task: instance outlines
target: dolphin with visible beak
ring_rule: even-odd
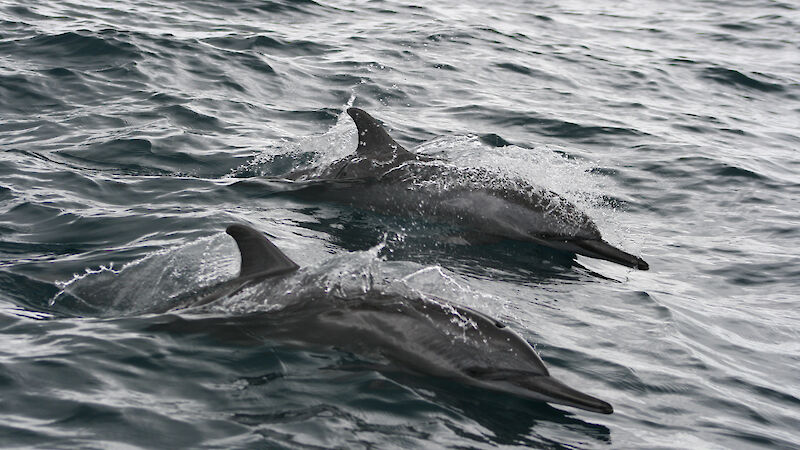
[[[484,183],[459,183],[456,169],[441,163],[439,159],[410,152],[394,140],[375,118],[359,108],[349,108],[347,112],[355,123],[358,130],[358,145],[355,153],[335,162],[321,171],[306,169],[290,173],[284,178],[299,182],[307,182],[308,186],[295,191],[318,200],[338,202],[381,213],[417,216],[436,221],[453,224],[489,237],[496,237],[535,243],[564,251],[609,261],[641,270],[648,270],[650,265],[642,259],[613,246],[604,240],[592,219],[569,201],[553,192],[536,188],[518,179],[513,187],[497,187]],[[490,172],[477,170],[478,179],[491,176]]]
[[[552,377],[540,357],[527,341],[504,324],[472,309],[442,301],[419,296],[408,297],[371,290],[352,298],[334,298],[333,293],[319,298],[305,298],[264,313],[264,334],[295,343],[305,343],[333,347],[367,356],[377,356],[390,362],[392,369],[440,377],[491,390],[500,391],[535,400],[559,404],[608,415],[614,411],[609,403],[574,389]],[[165,310],[173,311],[203,306],[234,295],[258,296],[252,300],[261,301],[278,294],[256,287],[291,275],[300,268],[260,232],[248,226],[236,224],[226,230],[235,240],[241,255],[241,267],[238,277],[185,296]]]

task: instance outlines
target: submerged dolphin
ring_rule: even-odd
[[[451,223],[491,236],[531,242],[565,251],[610,261],[633,268],[648,270],[649,266],[644,260],[617,248],[604,241],[593,220],[567,200],[553,192],[541,190],[518,180],[514,188],[496,187],[458,182],[456,170],[442,164],[438,159],[409,152],[394,140],[372,116],[359,108],[348,108],[348,112],[358,128],[358,145],[355,153],[336,162],[319,173],[309,169],[292,172],[284,178],[294,181],[308,182],[309,186],[300,191],[312,191],[315,199],[336,201],[378,212],[415,215]],[[478,170],[478,178],[485,178],[488,172]]]
[[[463,383],[541,401],[560,404],[606,414],[614,412],[612,406],[606,402],[578,391],[551,377],[543,362],[528,342],[505,325],[483,314],[467,308],[419,297],[411,298],[383,293],[369,292],[359,297],[343,299],[328,295],[323,298],[307,299],[268,313],[266,334],[291,341],[331,346],[369,356],[376,355],[390,362],[392,368],[456,380]],[[225,231],[235,239],[241,255],[241,269],[238,277],[181,300],[179,305],[172,304],[171,309],[194,308],[234,294],[269,296],[255,286],[298,270],[297,266],[261,233],[248,226],[232,225]]]

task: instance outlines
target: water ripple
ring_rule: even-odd
[[[413,5],[391,2],[252,0],[117,3],[44,0],[33,4],[0,4],[0,327],[5,345],[0,354],[0,432],[4,445],[22,447],[466,447],[505,446],[562,447],[797,447],[799,393],[795,387],[800,319],[796,313],[800,194],[797,120],[800,109],[797,5],[781,1],[617,4],[541,3],[532,9],[501,0],[490,8],[466,1]],[[236,273],[236,248],[221,231],[232,222],[246,222],[273,235],[277,244],[320,280],[341,281],[370,268],[426,292],[497,316],[530,340],[559,377],[613,402],[616,414],[600,418],[426,377],[377,372],[357,356],[329,348],[312,348],[271,341],[252,314],[255,306],[238,298],[212,316],[140,315],[147,307]],[[587,211],[609,240],[645,255],[654,270],[640,274],[530,245],[507,242],[457,246],[454,228],[299,198],[274,178],[296,168],[322,166],[354,151],[356,132],[344,109],[360,106],[384,121],[393,136],[408,149],[449,159],[453,166],[518,178],[569,197]],[[360,253],[385,242],[381,255]]]

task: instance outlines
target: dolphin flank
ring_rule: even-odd
[[[330,297],[302,299],[269,313],[269,325],[264,333],[293,342],[300,342],[338,348],[368,356],[376,355],[390,362],[389,368],[450,379],[469,385],[540,401],[559,404],[608,415],[614,411],[609,403],[578,391],[553,378],[537,353],[525,339],[505,325],[483,314],[468,308],[424,297],[409,297],[381,292],[370,291],[354,298],[340,299]],[[228,227],[227,231],[235,240],[241,255],[240,274],[235,278],[211,287],[198,294],[184,297],[178,305],[172,304],[171,310],[195,308],[235,294],[259,296],[269,296],[264,290],[245,288],[294,273],[299,267],[261,233],[251,227],[237,224]]]
[[[333,201],[382,213],[418,216],[455,225],[490,236],[535,243],[560,250],[609,261],[641,270],[649,270],[649,265],[643,259],[615,247],[604,240],[592,219],[573,204],[554,192],[538,189],[524,181],[515,180],[515,188],[487,186],[483,183],[442,183],[442,180],[457,179],[458,173],[451,167],[441,164],[442,160],[410,152],[392,138],[375,118],[359,108],[349,108],[347,112],[353,120],[358,130],[358,143],[355,153],[333,163],[319,172],[308,169],[291,172],[283,178],[293,181],[309,182],[308,187],[298,190],[312,190],[315,199]],[[488,171],[477,169],[479,177],[492,176]]]

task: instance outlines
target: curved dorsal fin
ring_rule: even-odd
[[[275,275],[290,272],[300,268],[264,236],[264,234],[248,226],[240,224],[235,224],[227,227],[226,232],[235,239],[241,255],[241,267],[239,277],[250,277],[256,275]]]
[[[385,161],[394,159],[397,155],[412,155],[389,135],[376,119],[361,109],[352,107],[348,109],[347,112],[353,120],[358,130],[358,146],[356,152],[358,155],[372,160]]]

